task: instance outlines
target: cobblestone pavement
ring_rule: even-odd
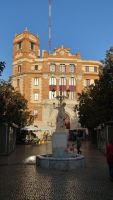
[[[33,156],[47,152],[47,153],[51,153],[51,143],[38,146],[17,146],[16,150],[9,156],[0,156],[0,200],[113,200],[113,182],[109,181],[108,169],[105,156],[100,152],[93,146],[86,142],[82,146],[82,151],[86,158],[86,167],[84,168],[71,171],[64,171],[41,169],[35,166],[35,156],[34,159],[30,161],[28,160]]]

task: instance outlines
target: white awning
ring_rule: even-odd
[[[21,130],[34,131],[38,131],[39,130],[38,127],[32,126],[34,125],[28,125],[30,126],[26,126],[22,128],[21,129]]]

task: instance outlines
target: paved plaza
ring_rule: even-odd
[[[97,150],[95,146],[92,145],[88,142],[83,142],[82,147],[82,151],[86,158],[86,166],[87,167],[71,171],[64,171],[41,169],[35,166],[35,155],[40,154],[51,153],[51,143],[49,143],[37,146],[27,145],[26,146],[20,145],[17,146],[15,151],[9,156],[0,156],[0,200],[113,200],[113,183],[109,179],[108,168],[105,157],[102,153]]]

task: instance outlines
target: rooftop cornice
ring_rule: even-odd
[[[16,32],[14,39],[18,37],[19,36],[20,36],[25,33],[26,33],[33,36],[37,38],[39,38],[38,34],[36,34],[36,35],[32,33],[25,29],[24,31],[18,34]]]
[[[13,64],[15,64],[21,62],[25,62],[26,61],[31,63],[40,62],[60,62],[61,61],[65,62],[66,61],[67,62],[68,61],[80,63],[86,64],[84,63],[91,64],[97,64],[102,66],[103,65],[100,61],[94,60],[83,60],[75,58],[52,58],[48,57],[50,58],[36,58],[34,59],[22,58],[13,62]]]

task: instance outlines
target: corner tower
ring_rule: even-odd
[[[42,69],[40,55],[40,47],[39,40],[38,36],[31,33],[26,29],[22,33],[15,35],[13,42],[13,67],[12,84],[16,90],[20,92],[28,101],[28,106],[32,116],[36,115],[37,116],[39,121],[41,120],[42,111],[41,110],[41,73]],[[38,104],[37,102],[38,100]]]
[[[23,32],[17,35],[15,35],[13,43],[13,75],[17,75],[19,71],[20,72],[29,72],[31,70],[30,66],[30,62],[34,59],[38,58],[40,50],[39,51],[40,46],[39,44],[39,40],[38,36],[36,36],[29,32],[28,31],[26,28]],[[23,63],[24,60],[24,65]]]

